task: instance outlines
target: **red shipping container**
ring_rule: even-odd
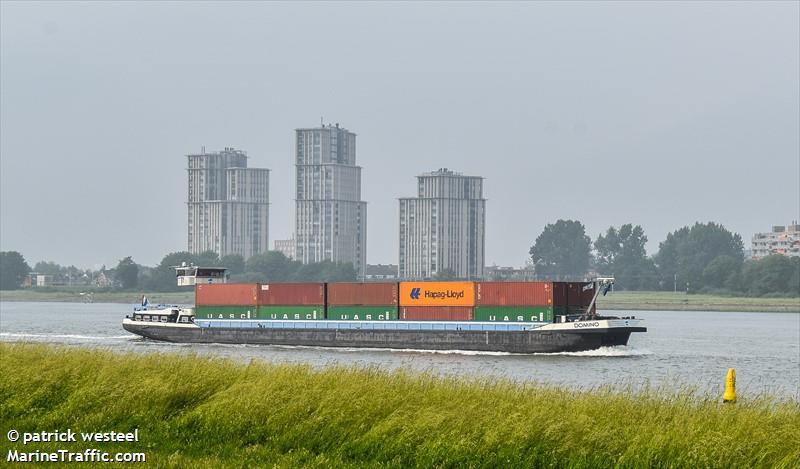
[[[471,321],[473,318],[473,308],[460,306],[420,306],[416,307],[400,307],[400,320],[431,321]]]
[[[261,284],[258,293],[258,305],[279,305],[283,306],[300,305],[325,305],[325,283],[273,283],[271,284]]]
[[[258,303],[258,284],[248,283],[250,284],[228,284],[197,284],[195,290],[195,306],[256,306]]]
[[[341,305],[345,306],[358,305],[372,306],[373,305],[396,305],[398,300],[398,283],[327,283],[327,305]]]
[[[567,286],[568,286],[567,282],[552,282],[553,298],[553,307],[566,307],[567,305],[568,291]]]
[[[478,282],[476,285],[476,305],[497,306],[553,306],[553,289],[552,282]]]
[[[588,307],[595,293],[594,286],[594,282],[569,282],[567,285],[567,306],[571,306]]]

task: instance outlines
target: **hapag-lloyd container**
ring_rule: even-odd
[[[258,305],[325,305],[325,283],[271,283],[269,284],[261,284],[258,293]]]
[[[201,306],[195,306],[195,318],[200,319],[214,319],[237,320],[242,320],[257,319],[257,306]]]
[[[400,297],[399,302],[401,306],[416,307],[472,307],[475,303],[475,286],[474,282],[434,282],[413,281],[409,282],[401,282],[399,291]]]
[[[552,306],[475,306],[473,316],[475,321],[498,322],[552,322],[554,310]]]
[[[400,307],[400,320],[435,321],[469,321],[473,319],[473,308],[461,306],[440,306],[436,307],[424,306],[419,306],[415,307]]]
[[[475,305],[506,306],[553,306],[553,287],[552,282],[477,282],[475,286]]]
[[[254,283],[230,284],[225,283],[223,284],[197,284],[195,290],[195,306],[211,305],[218,306],[251,306],[255,307],[258,303],[258,295],[259,285]]]
[[[321,320],[325,319],[324,308],[322,305],[295,305],[283,306],[263,305],[258,307],[258,315],[257,319],[274,320]]]
[[[370,320],[374,321],[393,320],[398,320],[398,309],[396,305],[385,305],[381,306],[375,305],[347,305],[343,306],[339,305],[329,305],[327,308],[327,319],[332,320]]]
[[[327,283],[327,303],[329,306],[336,305],[355,305],[376,306],[395,305],[395,310],[398,300],[398,282],[386,283],[354,283]]]

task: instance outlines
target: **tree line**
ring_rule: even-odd
[[[743,242],[740,235],[729,231],[722,225],[712,222],[686,226],[668,234],[655,255],[647,256],[645,248],[648,239],[641,226],[629,224],[610,228],[593,241],[586,234],[583,224],[574,220],[559,220],[546,226],[529,251],[536,275],[542,278],[582,279],[591,273],[602,276],[615,276],[617,288],[629,290],[674,290],[695,293],[741,294],[753,296],[775,295],[800,295],[800,258],[774,255],[755,260],[745,260]]]
[[[774,255],[757,260],[746,260],[741,235],[728,231],[724,226],[712,222],[683,227],[668,234],[655,255],[648,257],[645,247],[648,239],[641,226],[630,224],[609,228],[592,242],[582,223],[575,220],[559,220],[546,226],[528,252],[538,279],[585,279],[594,275],[616,277],[616,288],[627,290],[660,290],[760,296],[800,295],[800,258]],[[130,256],[120,260],[116,267],[95,272],[69,267],[63,267],[51,262],[38,262],[32,270],[19,252],[0,252],[0,290],[17,289],[30,271],[73,278],[94,278],[102,274],[113,279],[113,288],[159,291],[177,291],[174,267],[184,262],[207,267],[222,266],[227,268],[232,282],[290,282],[356,281],[357,274],[353,264],[327,261],[309,264],[295,262],[276,250],[255,255],[246,260],[239,255],[218,256],[214,251],[195,254],[184,251],[168,253],[156,267],[139,266]],[[456,280],[456,275],[451,271],[442,271],[435,277],[440,280]]]
[[[246,260],[241,255],[228,255],[220,257],[212,251],[195,254],[185,251],[168,253],[156,267],[150,267],[137,264],[130,256],[121,259],[115,268],[109,269],[103,268],[98,271],[80,271],[80,275],[83,279],[98,278],[101,274],[112,279],[111,289],[131,290],[136,289],[159,292],[180,291],[173,266],[179,266],[184,263],[207,267],[227,267],[231,282],[313,282],[356,281],[357,273],[353,264],[328,261],[306,264],[291,260],[278,251],[270,251],[252,256]],[[51,262],[38,262],[32,270],[21,254],[15,251],[0,252],[0,289],[7,290],[19,288],[27,275],[31,272],[63,277],[75,267],[63,267]],[[91,281],[83,281],[84,285],[91,286]]]

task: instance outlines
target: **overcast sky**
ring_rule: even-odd
[[[641,224],[650,240],[647,248],[653,254],[668,232],[697,221],[716,221],[741,234],[748,249],[752,234],[800,218],[800,7],[798,2],[614,3],[285,3],[11,2],[0,5],[0,249],[20,251],[31,265],[43,259],[83,267],[113,266],[125,255],[144,265],[156,265],[167,252],[187,249],[186,153],[232,147],[248,151],[250,166],[271,168],[270,242],[291,236],[294,213],[293,129],[337,122],[357,134],[357,161],[362,167],[362,196],[368,203],[368,263],[397,263],[398,197],[415,196],[416,175],[443,167],[487,178],[486,264],[520,266],[543,226],[560,218],[582,220],[592,240],[612,225]]]

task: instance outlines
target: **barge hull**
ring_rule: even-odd
[[[330,347],[482,351],[518,353],[546,353],[587,351],[605,346],[626,345],[632,332],[644,332],[645,328],[635,327],[600,330],[552,331],[543,330],[523,331],[462,331],[434,330],[429,331],[336,329],[330,330],[311,329],[249,328],[202,328],[194,326],[180,327],[126,321],[123,325],[126,330],[149,339],[179,343],[251,344]]]

